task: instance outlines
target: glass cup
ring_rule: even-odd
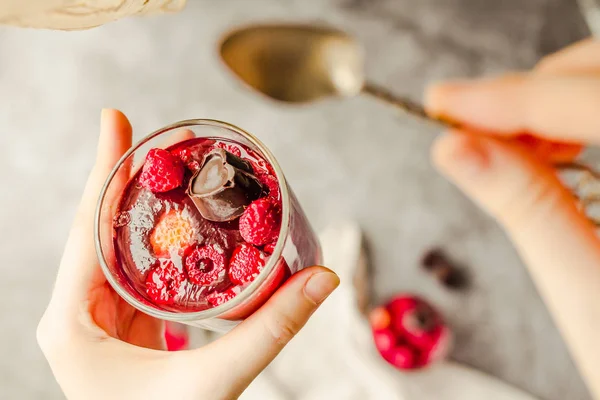
[[[111,172],[101,192],[95,215],[95,244],[101,267],[108,281],[117,293],[131,305],[137,309],[149,315],[160,319],[223,332],[232,328],[259,308],[290,275],[306,267],[321,264],[321,249],[317,238],[273,155],[257,138],[237,127],[221,121],[199,119],[178,122],[153,132],[128,150]],[[236,296],[223,304],[199,311],[174,310],[155,304],[147,298],[126,274],[118,260],[118,251],[114,240],[118,218],[115,218],[126,183],[141,166],[150,148],[164,148],[190,138],[223,139],[236,142],[248,147],[270,164],[278,181],[281,201],[281,224],[280,233],[272,254],[259,275]]]

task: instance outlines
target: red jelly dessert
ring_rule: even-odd
[[[110,174],[101,192],[95,222],[96,247],[101,267],[110,284],[128,303],[147,314],[164,320],[189,324],[219,331],[227,331],[259,308],[294,273],[304,268],[322,263],[318,240],[274,157],[257,138],[237,127],[220,121],[198,119],[178,122],[154,132],[132,147]],[[165,148],[165,142],[176,143]]]
[[[402,295],[393,299],[384,306],[376,308],[370,312],[369,318],[374,337],[375,345],[384,359],[398,369],[407,370],[422,368],[438,360],[445,358],[449,350],[451,335],[440,314],[429,304],[417,296]]]
[[[247,147],[232,141],[198,138],[184,141],[166,149],[150,149],[141,169],[127,184],[120,201],[115,220],[126,222],[115,224],[115,251],[124,276],[142,299],[162,309],[181,312],[194,312],[221,305],[235,297],[258,276],[268,261],[280,232],[282,219],[282,208],[277,179],[264,159]],[[285,271],[271,284],[277,287],[289,272]],[[282,261],[280,268],[288,269],[286,263]]]

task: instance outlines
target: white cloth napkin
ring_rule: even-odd
[[[450,399],[471,400],[530,400],[534,398],[480,372],[449,362],[442,363],[421,372],[402,373],[391,367],[381,359],[374,346],[368,323],[357,308],[358,297],[353,281],[360,268],[362,241],[360,229],[352,223],[345,223],[330,228],[321,234],[325,264],[340,275],[342,283],[336,292],[326,301],[301,332],[271,365],[248,389],[241,397],[242,400],[440,400]]]

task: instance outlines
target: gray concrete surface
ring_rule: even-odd
[[[445,311],[458,336],[453,358],[492,373],[547,400],[583,400],[590,399],[553,324],[515,252],[495,223],[485,216],[430,168],[427,152],[435,131],[366,98],[322,102],[311,107],[285,108],[253,95],[231,80],[215,57],[214,44],[222,31],[236,24],[264,19],[324,21],[337,24],[356,34],[368,47],[368,74],[377,82],[418,99],[426,82],[456,76],[472,76],[531,66],[542,55],[587,34],[574,2],[554,0],[227,0],[192,0],[182,14],[145,19],[130,19],[85,32],[58,32],[0,29],[0,223],[0,276],[0,399],[56,399],[63,398],[35,342],[35,326],[48,300],[63,244],[86,177],[93,162],[100,107],[119,107],[131,117],[137,139],[164,124],[185,118],[206,117],[230,121],[256,133],[274,151],[312,221],[318,229],[334,219],[352,217],[361,221],[373,245],[375,262],[374,285],[379,301],[402,289],[425,294]],[[441,288],[416,268],[421,253],[433,244],[442,244],[473,273],[474,285],[470,292],[454,294]]]

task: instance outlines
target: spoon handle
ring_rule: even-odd
[[[362,92],[388,104],[392,105],[411,115],[420,119],[435,123],[444,128],[458,128],[460,124],[440,117],[435,117],[428,114],[422,105],[407,98],[398,96],[386,89],[371,82],[366,82],[363,87]]]
[[[443,128],[460,128],[461,124],[450,120],[439,117],[435,117],[428,114],[422,105],[404,97],[398,96],[386,89],[370,82],[366,82],[362,90],[362,92],[388,104],[396,107],[407,113],[424,121],[432,122]],[[580,176],[577,182],[572,189],[576,198],[579,200],[584,209],[588,206],[600,203],[600,196],[580,195],[577,192],[584,192],[585,183],[596,183],[600,182],[600,172],[585,164],[577,161],[561,163],[554,164],[554,168],[558,171],[563,172],[579,172]],[[600,228],[600,217],[596,217],[588,215],[589,219]]]

